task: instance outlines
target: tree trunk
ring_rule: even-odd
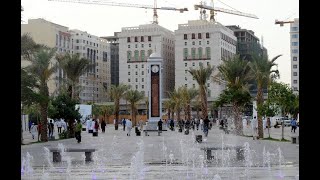
[[[241,114],[240,109],[237,105],[233,104],[234,116],[234,120],[236,131],[236,135],[243,135],[243,125],[241,119]]]
[[[47,132],[48,128],[47,111],[48,103],[42,103],[40,104],[41,118],[41,141],[46,142],[48,141],[48,134]]]
[[[187,119],[188,117],[188,115],[187,104],[184,108],[184,119]]]
[[[136,124],[135,111],[134,105],[131,105],[132,117],[133,128]]]
[[[261,106],[263,102],[263,96],[262,81],[260,84],[258,81],[258,84],[257,88],[258,86],[257,99],[257,107]],[[261,114],[258,110],[257,114],[258,116],[258,136],[259,138],[263,138],[263,123]]]
[[[69,97],[73,99],[73,87],[74,86],[70,85],[68,87],[68,93]]]
[[[115,130],[118,130],[118,127],[117,129],[118,125],[119,111],[119,100],[116,100],[115,103]]]
[[[177,121],[180,121],[180,114],[181,110],[179,108],[177,111]]]
[[[174,110],[171,111],[171,116],[174,121]]]
[[[191,110],[190,101],[187,106],[187,111],[188,119],[191,120]]]
[[[74,119],[70,119],[68,120],[69,130],[69,138],[74,138],[75,137],[74,134]]]
[[[207,109],[207,96],[206,92],[205,85],[201,86],[200,87],[201,103],[202,118],[204,119],[208,116]]]
[[[197,118],[199,118],[199,108],[196,109]]]

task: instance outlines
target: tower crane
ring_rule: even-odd
[[[294,23],[294,21],[281,21],[275,20],[275,24],[280,24],[280,28],[281,27],[286,23]]]
[[[211,6],[209,6],[204,2],[202,1],[198,4],[194,5],[195,10],[198,10],[200,7],[200,18],[201,20],[205,20],[207,16],[206,13],[205,9],[210,10],[210,20],[211,22],[215,22],[214,15],[215,17],[215,12],[221,12],[225,13],[230,14],[241,16],[258,19],[258,17],[256,15],[245,13],[238,11],[232,10],[216,7],[214,7],[213,0],[211,0]]]
[[[106,5],[111,6],[130,7],[147,9],[153,9],[153,24],[158,24],[158,17],[157,10],[169,10],[178,11],[181,13],[185,12],[183,11],[188,11],[188,9],[187,8],[183,8],[165,7],[157,7],[157,0],[154,0],[154,4],[153,6],[151,5],[135,4],[129,3],[122,3],[109,1],[101,0],[47,0],[50,1],[64,2],[73,3],[87,4]]]

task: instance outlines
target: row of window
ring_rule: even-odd
[[[135,44],[135,48],[138,48],[138,44]],[[141,47],[144,48],[144,44],[141,44]],[[128,45],[128,49],[129,48],[132,46]],[[151,44],[149,44],[149,47],[151,47]]]
[[[297,27],[291,27],[291,31],[298,31],[300,29]]]
[[[292,53],[298,53],[298,49],[292,49]]]
[[[83,40],[83,43],[87,43],[85,44],[90,45],[88,44],[92,45],[92,42],[87,41]],[[99,47],[98,44],[99,43],[93,43],[93,46]],[[76,43],[80,43],[80,41],[82,40],[78,39],[77,38]]]
[[[221,39],[222,39],[227,42],[231,44],[236,46],[237,44],[237,42],[228,36],[222,33],[221,34]]]
[[[205,55],[203,55],[203,48],[201,47],[198,48],[198,52],[196,55],[196,48],[191,48],[191,58],[189,56],[188,48],[184,48],[183,55],[183,59],[185,60],[190,59],[210,59],[211,57],[211,49],[210,47],[206,47],[205,50]]]
[[[292,46],[299,46],[299,43],[297,42],[292,42]]]
[[[144,64],[141,64],[141,68],[144,68]],[[130,63],[128,66],[128,69],[130,69],[131,65],[130,67]],[[137,65],[136,63],[135,68],[138,68],[138,64]]]
[[[293,34],[292,33],[291,38],[298,38],[298,34]]]
[[[139,36],[141,37],[134,37],[134,42],[140,42],[144,42],[144,36]],[[131,42],[131,38],[133,37],[127,37],[127,42]],[[148,36],[148,40],[149,42],[152,41],[152,37],[150,36]],[[140,41],[139,40],[140,38]]]
[[[134,52],[134,61],[146,61],[145,54],[145,50],[141,50],[140,52],[140,56],[139,57],[139,52],[140,51],[136,50]],[[132,53],[131,51],[127,51],[127,61],[132,61]],[[150,48],[148,51],[148,57],[152,54],[152,50]]]
[[[192,66],[195,66],[195,62],[192,62]],[[185,67],[188,67],[188,63],[185,63]],[[211,65],[209,64],[211,63],[207,62],[207,66]],[[202,63],[203,62],[199,62],[199,67]],[[189,71],[185,70],[185,74],[186,73]]]
[[[135,78],[135,82],[138,82],[138,78]],[[128,78],[128,82],[131,82],[131,80],[132,79]],[[142,77],[141,82],[144,82],[144,78],[143,79]],[[142,88],[144,88],[144,85],[142,85]]]
[[[91,93],[82,93],[82,96],[85,97],[93,97],[93,94]],[[96,95],[97,99],[99,97],[97,93]]]
[[[141,71],[141,75],[144,75],[144,71]],[[129,70],[128,74],[130,77],[131,74]],[[138,72],[136,70],[135,75],[138,75]]]
[[[293,84],[297,84],[297,80],[293,80]]]
[[[198,43],[200,46],[202,44],[200,40]],[[195,41],[194,42],[193,40],[192,45],[195,45]],[[187,42],[185,42],[185,46],[187,46]],[[209,43],[209,41],[207,41],[207,46]]]
[[[202,39],[202,33],[197,33],[197,39]],[[196,39],[196,34],[194,33],[191,34],[191,39]],[[184,40],[187,40],[188,38],[188,34],[184,34]],[[210,38],[210,34],[208,33],[206,33],[206,38]]]

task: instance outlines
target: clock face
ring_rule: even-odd
[[[152,68],[152,72],[157,73],[159,70],[159,66],[155,65],[153,65]]]

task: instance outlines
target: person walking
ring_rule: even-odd
[[[59,120],[56,122],[57,130],[58,128],[58,133],[61,133],[62,124],[61,120]]]
[[[158,121],[158,131],[162,131],[162,125],[163,123],[161,119]]]
[[[33,123],[31,122],[33,121],[29,121],[28,127],[30,134],[31,132],[31,127]]]
[[[131,132],[132,124],[131,119],[126,119],[125,121],[127,122],[125,123],[127,127],[127,136],[130,136]]]
[[[255,115],[251,122],[251,126],[252,130],[253,140],[254,140],[258,139],[258,135],[257,130],[258,126],[256,117]]]
[[[200,122],[198,118],[195,118],[195,121],[197,130],[199,130],[199,126]]]
[[[122,120],[123,127],[123,131],[125,131],[126,125],[127,120],[125,119]]]
[[[81,141],[81,138],[82,124],[80,121],[78,121],[75,128],[75,138],[76,138],[78,143],[82,142]]]
[[[101,124],[102,133],[105,133],[105,130],[106,124],[103,118]]]
[[[31,128],[30,126],[30,131],[32,135],[32,138],[33,140],[37,132],[37,125],[34,124],[36,123],[32,123]]]
[[[203,121],[203,131],[206,138],[208,136],[209,126],[210,121],[209,120],[207,115],[206,117]]]
[[[170,127],[171,131],[174,131],[174,120],[172,118],[170,121]]]
[[[53,127],[54,129],[54,123],[53,125],[52,120],[50,120],[48,124],[49,135],[49,139],[52,138],[53,134],[53,129],[54,131]]]
[[[293,130],[294,134],[297,127],[297,124],[296,119],[293,118],[290,123],[291,125],[291,133]]]
[[[201,130],[204,130],[203,124],[203,120],[204,119],[200,118],[200,124]]]

